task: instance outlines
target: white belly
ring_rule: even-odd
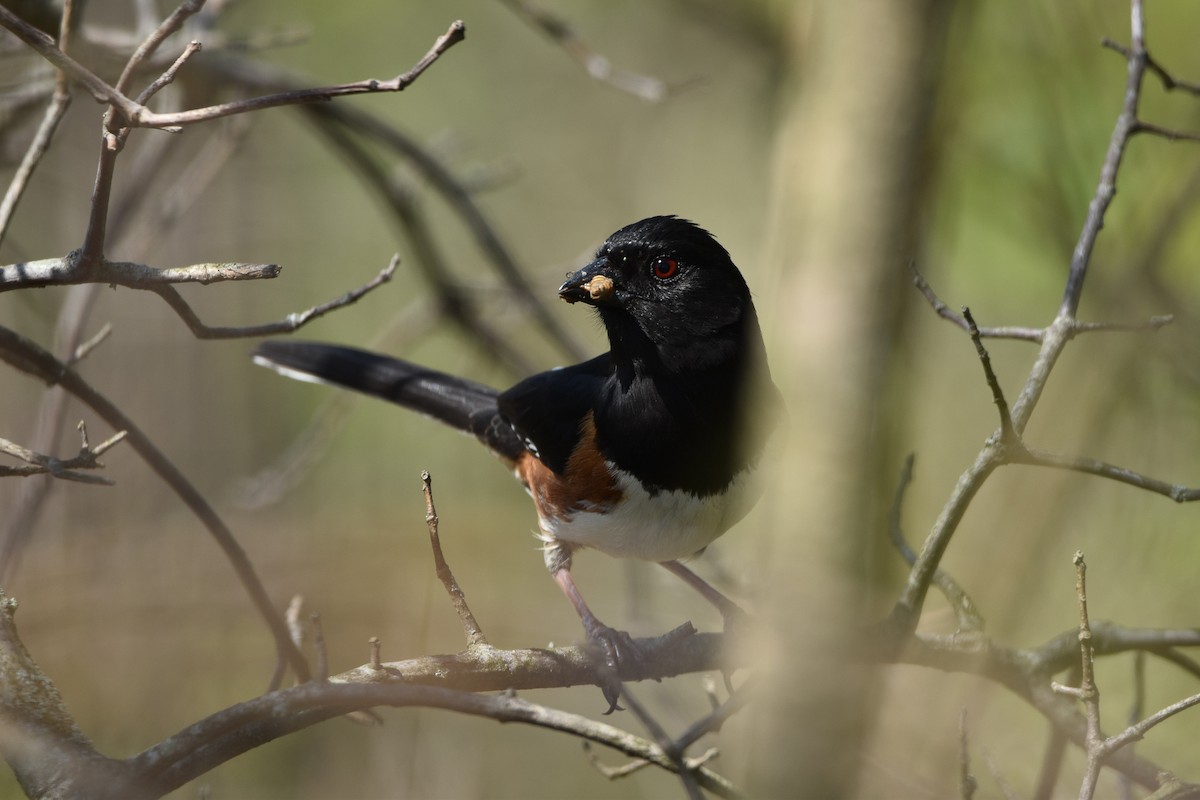
[[[595,549],[615,557],[634,558],[658,562],[690,557],[706,547],[746,514],[757,499],[759,493],[752,488],[746,472],[739,474],[725,493],[701,497],[680,491],[660,491],[652,497],[635,478],[617,471],[617,487],[625,497],[603,512],[586,510],[577,511],[563,518],[544,518],[540,520],[543,534],[546,538]]]

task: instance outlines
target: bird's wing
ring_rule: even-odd
[[[613,371],[610,356],[606,354],[580,364],[552,370],[531,376],[498,396],[499,413],[512,427],[528,452],[534,455],[555,473],[564,474],[570,457],[579,443],[583,423],[600,400],[605,382]]]

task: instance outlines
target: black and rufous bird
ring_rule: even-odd
[[[537,374],[504,391],[382,355],[336,345],[291,341],[266,341],[254,352],[255,361],[291,377],[346,387],[408,407],[475,436],[511,469],[534,499],[547,568],[581,618],[587,637],[601,645],[610,668],[634,654],[630,637],[601,623],[584,601],[570,573],[573,552],[590,547],[613,556],[656,561],[694,587],[728,618],[738,608],[679,561],[697,554],[744,516],[758,497],[751,477],[781,406],[770,377],[760,328],[747,284],[725,249],[707,232],[690,221],[659,215],[628,225],[610,236],[589,264],[568,277],[558,290],[562,299],[594,306],[608,335],[610,351],[586,362]],[[605,689],[615,708],[613,689]]]

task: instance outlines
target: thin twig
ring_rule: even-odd
[[[1069,336],[1097,332],[1120,332],[1155,331],[1174,321],[1174,315],[1157,315],[1140,322],[1080,321],[1072,319],[1069,332]],[[914,284],[937,314],[965,331],[970,332],[970,325],[962,314],[955,312],[938,296],[925,277],[917,271],[914,264],[910,264]],[[981,338],[1008,339],[1023,341],[1042,342],[1047,329],[1016,326],[978,327]]]
[[[1094,795],[1101,768],[1106,755],[1100,717],[1100,693],[1095,680],[1091,625],[1089,620],[1086,583],[1086,563],[1082,552],[1077,551],[1072,559],[1076,569],[1076,592],[1079,610],[1079,622],[1078,635],[1080,654],[1080,684],[1078,688],[1053,685],[1054,691],[1078,698],[1083,704],[1087,725],[1085,737],[1087,763],[1079,795],[1080,800],[1090,800]]]
[[[1145,651],[1138,651],[1134,653],[1133,674],[1133,685],[1134,695],[1127,718],[1127,724],[1133,726],[1143,717],[1144,713],[1146,690],[1145,669],[1146,655]],[[1135,796],[1132,782],[1126,775],[1119,775],[1119,784],[1122,800],[1134,800]]]
[[[715,708],[706,716],[695,722],[665,747],[667,753],[682,756],[688,747],[710,732],[715,732],[731,717],[745,707],[751,698],[750,685],[743,684],[726,701]]]
[[[1128,57],[1127,77],[1122,109],[1114,126],[1095,192],[1089,204],[1085,221],[1072,254],[1069,272],[1060,307],[1060,316],[1073,318],[1078,308],[1093,249],[1103,225],[1107,210],[1116,192],[1116,180],[1127,145],[1138,123],[1138,108],[1147,58],[1144,37],[1144,21],[1142,0],[1131,0],[1131,45]]]
[[[959,725],[959,793],[962,800],[972,800],[978,786],[976,778],[970,772],[970,757],[967,718],[967,708],[960,710]]]
[[[4,196],[0,203],[0,243],[2,243],[16,209],[37,166],[47,151],[56,131],[70,104],[70,93],[65,90],[56,90],[37,130],[11,180]]]
[[[1069,470],[1102,477],[1165,496],[1179,503],[1192,502],[1200,500],[1200,488],[1191,488],[1170,483],[1138,473],[1132,470],[1085,457],[1067,456],[1025,448],[1023,452],[1015,454],[1015,462],[1029,465]]]
[[[1140,133],[1159,137],[1171,142],[1181,141],[1190,142],[1200,142],[1200,132],[1184,131],[1173,129],[1142,121],[1138,121],[1130,132],[1135,134]]]
[[[704,800],[699,784],[686,763],[681,752],[670,750],[673,742],[661,725],[629,689],[628,685],[620,684],[620,696],[626,702],[627,706],[647,730],[658,746],[676,766],[676,770],[689,800]]]
[[[0,437],[0,453],[17,458],[25,462],[29,466],[19,467],[0,466],[0,477],[16,476],[23,477],[46,474],[58,479],[100,485],[114,486],[114,481],[105,477],[76,471],[78,470],[101,469],[105,466],[98,460],[100,455],[125,438],[125,432],[121,431],[95,447],[89,447],[85,444],[76,456],[66,459],[60,459],[39,453]]]
[[[434,559],[436,574],[446,590],[462,625],[467,639],[468,647],[488,646],[487,640],[466,601],[465,597],[444,557],[440,543],[439,524],[433,498],[430,473],[423,471],[421,477],[426,509],[425,517]]]
[[[150,58],[166,39],[179,30],[186,20],[201,10],[206,0],[186,0],[163,20],[161,24],[141,43],[125,64],[124,68],[114,87],[115,91],[124,94],[128,93],[133,76],[146,60]],[[137,102],[142,104],[154,94],[148,90],[149,94],[138,98]]]
[[[984,748],[982,752],[985,762],[992,777],[1005,800],[1018,800],[1021,796],[1011,785],[1003,774],[999,766],[988,749]]]
[[[313,634],[313,643],[315,654],[315,663],[313,675],[315,680],[323,682],[329,679],[329,667],[328,654],[319,612],[312,612],[309,616],[309,624]]]
[[[622,765],[614,767],[607,766],[601,762],[598,756],[593,750],[589,741],[585,739],[582,743],[582,748],[589,763],[596,771],[609,780],[614,780],[626,777],[652,765],[651,761],[644,759],[635,759]]]
[[[1008,405],[991,364],[990,357],[982,342],[980,331],[968,307],[964,306],[962,310],[962,314],[967,323],[976,352],[978,358],[984,371],[986,381],[992,393],[993,399],[999,413],[1001,438],[1002,443],[1019,448],[1022,447],[1018,435],[1016,434]]]
[[[1189,82],[1176,78],[1163,67],[1147,52],[1146,57],[1146,67],[1157,76],[1165,89],[1169,91],[1178,90],[1200,96],[1200,83]],[[1121,54],[1128,60],[1131,56],[1130,49],[1106,37],[1101,40],[1101,45]]]
[[[451,47],[465,38],[465,25],[460,21],[454,22],[429,50],[411,69],[388,80],[370,79],[325,87],[301,89],[171,113],[156,113],[126,96],[57,48],[51,38],[0,5],[0,25],[10,30],[33,49],[94,95],[98,100],[109,104],[120,113],[122,126],[168,129],[233,115],[258,111],[279,106],[303,104],[359,94],[403,91],[418,78]]]
[[[200,51],[202,46],[199,41],[191,41],[185,48],[178,58],[138,96],[137,102],[144,104],[161,90],[173,82],[178,72],[194,54]]]
[[[355,303],[365,295],[391,280],[399,263],[397,255],[371,280],[335,299],[299,312],[289,313],[283,320],[246,326],[219,327],[204,324],[173,286],[182,283],[208,284],[226,281],[270,279],[278,276],[282,268],[273,264],[214,263],[192,265],[187,267],[160,269],[134,263],[103,261],[99,267],[84,271],[79,269],[81,261],[77,251],[63,259],[52,259],[0,267],[0,292],[28,287],[99,282],[156,292],[169,305],[199,339],[245,338],[291,332],[326,314]]]
[[[909,263],[914,284],[938,315],[956,325],[965,331],[970,331],[970,327],[963,315],[954,311],[936,294],[927,280],[916,268],[915,263]],[[1041,342],[1044,333],[1043,329],[1022,327],[978,328],[981,337],[990,338],[997,338]]]

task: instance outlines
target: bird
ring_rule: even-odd
[[[510,469],[533,499],[546,568],[580,617],[587,640],[598,646],[609,676],[639,653],[630,636],[601,622],[587,605],[570,571],[575,553],[590,549],[615,557],[657,562],[692,586],[729,621],[742,615],[738,606],[681,562],[700,553],[746,514],[762,492],[755,475],[782,413],[782,399],[771,377],[762,332],[748,285],[727,251],[709,232],[687,219],[668,215],[650,217],[620,228],[603,242],[589,263],[569,275],[557,290],[561,300],[593,306],[608,337],[609,351],[581,363],[531,375],[505,391],[386,355],[340,345],[284,339],[261,342],[252,360],[286,376],[350,389],[409,408],[475,437]],[[619,686],[600,681],[611,712],[618,707]]]

